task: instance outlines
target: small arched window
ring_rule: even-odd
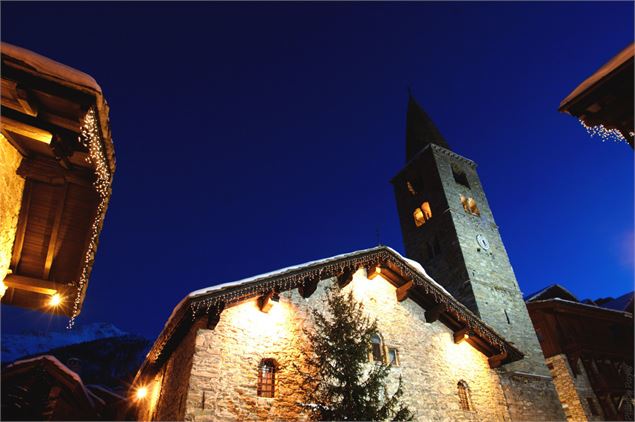
[[[467,411],[472,411],[473,407],[471,401],[470,392],[468,384],[463,380],[461,380],[457,383],[458,393],[461,409]]]
[[[423,215],[425,216],[426,221],[430,219],[432,217],[432,213],[429,202],[425,201],[427,202],[423,202],[421,206],[421,210],[423,211]]]
[[[273,398],[275,391],[275,379],[276,365],[274,359],[263,359],[260,363],[258,371],[258,379],[257,396],[264,397]]]
[[[413,216],[416,227],[418,227],[422,226],[425,222],[425,218],[423,213],[421,209],[417,207],[413,213]]]
[[[375,334],[371,339],[371,345],[372,361],[384,363],[384,351],[383,342],[379,334]]]
[[[479,216],[480,216],[480,212],[474,199],[470,197],[468,200],[468,204],[469,210],[472,214]]]

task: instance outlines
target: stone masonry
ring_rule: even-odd
[[[303,328],[310,324],[309,311],[313,308],[321,309],[326,289],[334,280],[325,280],[320,283],[316,292],[309,299],[303,299],[296,290],[282,293],[280,300],[269,313],[260,312],[254,299],[224,310],[214,330],[198,329],[186,401],[185,419],[194,421],[275,420],[295,420],[307,418],[296,404],[303,401],[296,387],[301,380],[294,366],[302,361],[300,352],[304,344]],[[510,420],[498,372],[489,368],[486,356],[465,342],[454,344],[453,332],[440,322],[425,323],[424,309],[409,299],[400,303],[395,299],[395,287],[380,277],[368,281],[365,269],[360,269],[345,290],[352,289],[356,298],[363,302],[367,312],[378,319],[378,326],[386,347],[397,348],[400,364],[391,368],[389,388],[396,389],[399,377],[403,378],[404,400],[415,413],[418,420]],[[260,361],[266,358],[275,360],[278,366],[275,384],[275,399],[257,397],[257,374]],[[461,380],[467,381],[470,391],[474,411],[461,410],[456,384]],[[160,400],[177,401],[177,396],[160,393]]]
[[[584,367],[579,360],[577,364],[579,374],[575,375],[565,354],[553,356],[547,359],[547,364],[551,371],[554,382],[568,421],[604,420],[601,407],[592,388]]]
[[[17,169],[21,161],[21,156],[0,133],[0,192],[3,192],[0,196],[0,281],[4,279],[9,269],[20,209],[21,205],[24,186],[24,179],[16,174]],[[0,297],[5,292],[0,288],[1,292]]]
[[[476,164],[447,149],[434,144],[428,144],[393,180],[398,210],[407,256],[420,262],[428,272],[452,294],[525,354],[525,358],[500,368],[501,375],[507,378],[504,383],[512,419],[548,420],[565,419],[560,404],[510,262],[476,170]],[[418,228],[413,219],[413,211],[424,201],[430,202],[432,217]],[[473,200],[478,209],[478,214],[465,210],[461,197]],[[457,181],[456,174],[464,176],[463,183]],[[438,244],[437,251],[431,250],[431,244]],[[408,183],[414,188],[410,191]]]

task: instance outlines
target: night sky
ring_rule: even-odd
[[[113,192],[79,325],[102,320],[154,340],[176,304],[190,291],[304,262],[383,244],[404,252],[390,180],[404,165],[407,86],[430,115],[454,151],[477,162],[479,174],[523,293],[530,293],[552,283],[562,283],[581,299],[620,295],[633,289],[633,151],[629,146],[590,138],[576,119],[556,111],[560,101],[583,80],[633,40],[633,3],[324,3],[188,3],[13,3],[2,1],[1,40],[35,51],[94,76],[108,100],[117,164]],[[2,306],[2,332],[30,329],[60,329],[68,320]]]

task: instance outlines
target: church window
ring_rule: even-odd
[[[262,397],[274,398],[275,378],[276,366],[273,359],[263,359],[259,365],[258,378],[257,395]]]
[[[476,201],[472,198],[468,198],[468,206],[471,213],[475,215],[480,216],[480,212],[477,206]]]
[[[420,208],[416,208],[413,214],[414,219],[416,227],[418,227],[422,226],[425,222],[425,218],[423,213],[421,209]]]
[[[473,407],[471,403],[470,393],[468,384],[463,380],[462,380],[457,383],[458,392],[460,403],[461,409],[467,411],[472,411]]]
[[[388,364],[391,366],[399,366],[399,361],[398,350],[395,348],[390,347],[392,348],[388,348]]]
[[[413,214],[415,225],[418,227],[422,226],[424,223],[432,217],[432,213],[431,208],[429,202],[425,201],[420,207],[416,208]]]
[[[377,362],[384,363],[384,349],[383,342],[379,334],[375,334],[371,339],[371,355],[372,361]]]
[[[414,196],[415,194],[416,196],[416,192],[413,186],[410,181],[407,181],[406,183],[408,191]]]
[[[426,221],[430,219],[432,216],[432,214],[431,209],[428,201],[422,203],[421,208],[422,211]]]
[[[465,172],[457,166],[453,164],[452,167],[452,171],[455,182],[468,188],[469,189],[470,187]]]
[[[472,198],[471,197],[467,198],[463,195],[460,195],[460,201],[466,213],[467,212],[477,216],[480,216],[480,212],[477,206],[476,201]]]

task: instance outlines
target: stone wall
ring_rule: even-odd
[[[205,320],[199,320],[193,326],[161,369],[147,384],[149,397],[139,402],[138,419],[143,421],[154,420],[162,420],[169,421],[184,420],[185,416],[186,402],[192,368],[192,363],[195,350],[195,342],[198,329],[205,325]]]
[[[21,155],[10,144],[5,137],[0,134],[0,281],[4,279],[7,274],[10,264],[12,252],[21,204],[24,186],[24,179],[17,175],[16,171],[21,161]],[[0,288],[0,298],[4,293],[4,289]]]
[[[602,411],[596,396],[592,388],[584,367],[579,360],[577,364],[578,374],[575,376],[565,354],[560,354],[548,358],[547,362],[550,370],[563,408],[568,421],[603,420]],[[589,400],[593,402],[595,410],[598,415],[594,415],[590,407]]]
[[[302,329],[310,323],[309,310],[322,307],[326,288],[334,281],[326,280],[321,282],[313,295],[305,301],[296,290],[282,293],[280,300],[267,315],[259,310],[255,299],[224,310],[214,330],[198,329],[187,398],[185,420],[296,420],[305,418],[296,403],[304,401],[296,387],[301,380],[293,366],[301,361],[300,349],[304,346]],[[389,380],[389,389],[396,389],[399,377],[403,378],[404,400],[415,413],[418,420],[510,420],[497,371],[489,368],[486,356],[465,342],[454,344],[452,331],[439,322],[425,323],[423,309],[409,299],[400,303],[395,299],[395,287],[380,277],[369,281],[364,269],[358,271],[346,289],[352,289],[356,297],[364,303],[367,312],[378,319],[378,327],[386,346],[398,348],[399,366],[392,367]],[[275,399],[257,397],[257,375],[259,362],[266,358],[275,359],[277,366]],[[473,411],[461,411],[456,384],[461,380],[467,381],[470,389]],[[178,398],[162,392],[160,400],[173,401]]]

